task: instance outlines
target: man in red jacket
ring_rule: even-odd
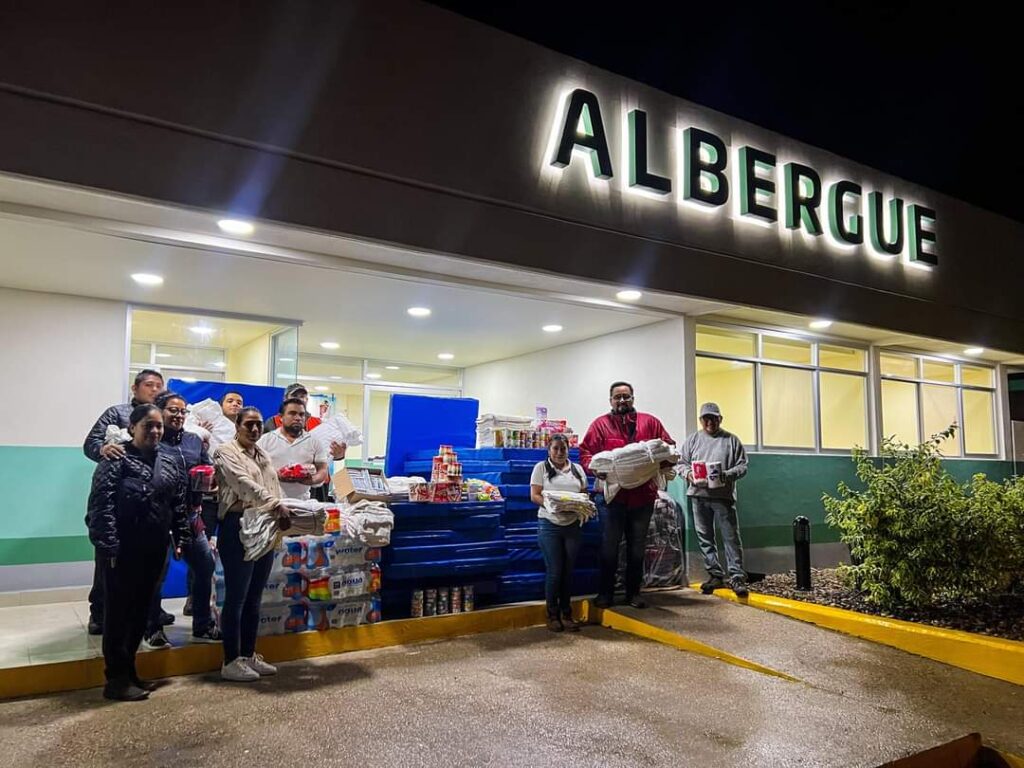
[[[657,482],[652,480],[645,485],[632,489],[620,489],[611,503],[606,503],[601,492],[595,498],[602,524],[600,587],[595,603],[599,608],[612,605],[620,542],[625,534],[627,554],[626,582],[626,602],[639,609],[647,606],[640,594],[643,574],[642,569],[648,530],[658,492]],[[637,412],[634,407],[634,392],[631,384],[619,381],[610,386],[611,412],[598,418],[592,423],[580,445],[580,461],[585,470],[590,471],[590,462],[594,454],[622,447],[628,444],[659,438],[670,444],[675,444],[660,421],[652,415]],[[603,492],[603,484],[598,484],[598,490]]]

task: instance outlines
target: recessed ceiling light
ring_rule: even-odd
[[[985,349],[982,347],[971,347],[964,350],[964,354],[971,356],[978,356],[984,353]]]
[[[227,363],[223,361],[218,361],[213,363],[213,366],[220,368],[222,368],[226,367]]]
[[[424,307],[411,307],[407,309],[407,313],[411,316],[416,317],[427,317],[432,314],[432,310],[428,308]]]
[[[325,341],[320,343],[320,346],[325,349],[332,350],[336,350],[340,348],[340,344],[338,342],[330,341]]]
[[[130,276],[137,284],[148,286],[156,286],[164,284],[164,278],[159,275],[147,273],[135,273]]]
[[[286,357],[281,357],[280,359],[279,357],[279,362],[294,362],[294,358]]]
[[[454,354],[450,353],[440,353],[436,356],[441,360],[445,360],[445,361],[454,359]]]
[[[319,385],[315,387],[315,390],[320,391],[327,391],[329,388],[327,386]]]
[[[234,219],[222,219],[217,222],[218,227],[224,232],[235,235],[251,235],[254,231],[254,227],[250,222]]]
[[[616,298],[622,301],[636,301],[642,298],[642,292],[635,290],[623,290],[616,293]]]
[[[209,335],[214,333],[215,329],[210,327],[204,326],[193,326],[188,329],[192,332],[201,335]]]
[[[387,365],[389,366],[385,366],[386,370],[400,370],[400,366],[391,365]]]
[[[342,380],[343,377],[339,376],[329,376],[328,378],[332,380]]]
[[[542,327],[543,332],[554,333],[561,332],[564,328],[560,325],[556,324],[550,324]]]
[[[366,376],[367,379],[380,379],[383,375],[379,373],[367,373]]]
[[[823,330],[828,328],[832,325],[832,321],[828,320],[814,320],[809,323],[809,328],[816,330]]]
[[[169,358],[173,356],[172,354],[168,353],[156,353],[155,357],[160,358]]]

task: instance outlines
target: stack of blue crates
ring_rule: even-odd
[[[407,603],[412,589],[468,582],[464,576],[476,576],[477,603],[503,603],[540,599],[544,596],[544,562],[537,540],[537,505],[530,501],[530,477],[535,464],[546,459],[546,449],[483,448],[456,448],[464,477],[483,480],[499,487],[505,502],[445,504],[392,504],[396,522],[391,547],[384,549],[384,608],[386,618],[401,615],[399,591]],[[584,526],[584,545],[575,569],[573,589],[575,594],[593,593],[597,587],[597,557],[600,541],[600,527],[596,519]],[[404,468],[405,475],[430,477],[434,451],[421,451],[408,455]],[[495,515],[488,527],[459,528],[455,525],[477,525],[476,518],[486,514]],[[486,507],[490,513],[464,511],[476,507]],[[578,449],[571,449],[570,458],[578,462]],[[426,569],[412,566],[426,563],[431,566]],[[473,574],[460,569],[474,568]]]
[[[522,482],[517,482],[518,478],[503,478],[500,486],[505,502],[503,519],[509,551],[509,569],[498,578],[497,602],[510,602],[543,599],[545,568],[537,537],[538,525],[538,506],[530,500],[529,474]],[[596,518],[583,526],[583,545],[573,573],[573,594],[589,594],[597,591],[598,557],[600,542],[600,524]],[[547,456],[546,450],[521,449],[505,449],[508,453],[528,462],[531,468]],[[571,461],[578,462],[578,449],[571,449],[570,456]]]

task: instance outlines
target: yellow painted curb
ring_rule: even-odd
[[[784,679],[791,682],[800,682],[799,680],[786,674],[699,642],[681,634],[660,628],[609,609],[602,609],[592,605],[589,600],[583,602],[581,613],[583,620],[616,630],[628,633],[682,650],[718,660],[736,666],[764,674]]]
[[[748,605],[889,646],[983,675],[1019,685],[1024,685],[1024,642],[1010,640],[894,619],[875,616],[838,608],[754,593],[743,599],[736,597],[731,589],[715,590],[715,596]]]
[[[422,642],[467,635],[529,627],[544,623],[547,616],[543,602],[499,607],[472,612],[417,619],[396,620],[332,630],[260,637],[256,647],[269,661],[277,662]],[[100,686],[104,684],[103,659],[99,658],[0,669],[0,699],[75,690]],[[221,646],[213,644],[195,644],[160,651],[140,652],[137,657],[138,673],[146,680],[208,672],[219,669],[223,659]]]

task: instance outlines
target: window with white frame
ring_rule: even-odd
[[[868,357],[866,348],[852,344],[821,341],[779,332],[723,326],[698,325],[696,331],[696,387],[697,405],[707,401],[717,402],[723,411],[725,428],[735,434],[752,450],[784,450],[830,452],[847,452],[854,446],[868,447]]]
[[[225,377],[224,371],[227,357],[225,348],[206,347],[132,340],[130,347],[129,381],[133,382],[136,375],[143,369],[155,369],[160,371],[166,380],[173,378],[185,380],[223,381]]]
[[[910,353],[887,351],[880,354],[882,434],[909,444],[915,444],[941,432],[954,422],[960,427],[953,438],[943,440],[939,448],[945,456],[993,456],[998,454],[995,399],[996,393],[995,370],[987,366]]]

